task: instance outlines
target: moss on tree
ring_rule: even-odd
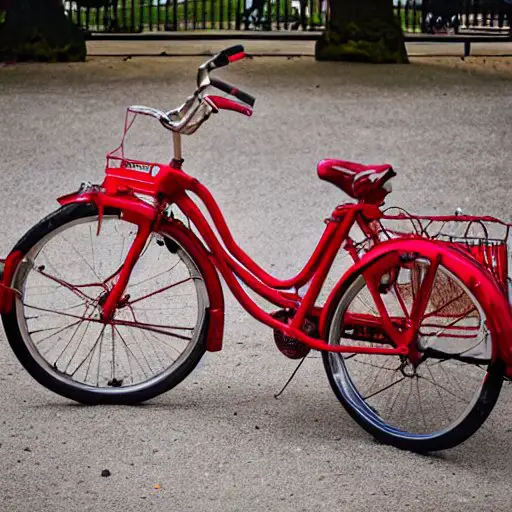
[[[64,61],[84,61],[86,56],[86,47],[83,33],[65,15],[62,4],[54,0],[16,0],[8,10],[5,22],[0,28],[0,60],[35,61],[47,61],[51,62]]]
[[[333,0],[329,26],[316,43],[315,54],[317,60],[337,60],[379,63],[407,63],[408,59],[401,27],[393,14],[392,4],[390,0]]]

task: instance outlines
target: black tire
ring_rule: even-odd
[[[496,403],[500,393],[503,381],[503,364],[498,361],[486,365],[486,373],[477,398],[470,405],[471,409],[461,421],[449,430],[436,432],[422,438],[388,425],[381,419],[379,410],[375,409],[370,405],[365,406],[365,402],[371,395],[361,396],[357,387],[352,382],[348,370],[344,371],[343,379],[351,383],[346,385],[340,385],[340,377],[335,375],[335,370],[341,365],[346,368],[345,360],[342,355],[330,352],[322,352],[323,361],[329,382],[336,396],[344,408],[357,423],[378,441],[402,449],[420,453],[431,452],[451,448],[465,441],[478,430],[488,417]],[[360,286],[360,282],[365,280],[362,275],[369,267],[367,267],[354,275],[339,291],[328,314],[326,322],[326,330],[330,344],[337,328],[333,323],[340,318],[340,310],[343,317],[348,309],[352,299],[348,298],[349,293],[353,297],[354,289]],[[358,355],[354,354],[345,354],[348,359]],[[377,356],[390,360],[392,356]]]
[[[31,376],[46,388],[60,395],[84,404],[136,404],[152,398],[173,388],[189,375],[196,366],[205,352],[208,329],[208,303],[205,308],[197,334],[193,334],[194,344],[189,352],[176,358],[177,367],[168,374],[164,371],[147,380],[147,385],[127,386],[114,383],[105,388],[77,382],[57,371],[57,362],[54,367],[40,359],[43,357],[34,352],[34,347],[29,347],[25,339],[19,322],[24,306],[21,298],[17,298],[11,312],[1,316],[9,343],[18,359]],[[63,207],[48,216],[27,232],[23,238],[17,243],[13,250],[19,250],[26,255],[41,242],[40,252],[45,246],[45,238],[51,239],[50,235],[56,230],[65,229],[68,224],[85,219],[87,221],[97,217],[97,208],[91,204],[71,204]],[[175,253],[181,251],[191,259],[185,243],[176,241],[166,235],[166,244],[168,250]],[[192,278],[196,287],[195,279],[201,279],[204,274],[200,261],[193,261],[199,277]],[[106,209],[104,213],[106,217],[119,218],[120,212],[114,209]],[[21,262],[13,279],[13,285],[15,285]],[[32,268],[25,273],[30,274]],[[166,246],[161,249],[166,252]]]

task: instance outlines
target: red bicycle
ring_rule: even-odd
[[[180,108],[166,112],[138,106],[128,108],[122,145],[107,156],[106,177],[101,185],[82,184],[78,192],[58,198],[62,207],[38,223],[17,243],[5,261],[0,290],[0,308],[8,340],[23,367],[42,385],[68,398],[87,404],[110,403],[132,404],[147,400],[178,385],[195,367],[206,351],[220,351],[224,327],[224,299],[218,273],[247,312],[273,329],[278,348],[290,358],[304,358],[311,349],[322,351],[325,369],[334,392],[349,414],[366,430],[382,442],[420,452],[451,448],[469,437],[483,424],[496,402],[505,376],[512,376],[512,317],[508,299],[508,224],[491,217],[454,216],[418,216],[381,209],[395,173],[390,165],[366,166],[338,160],[322,160],[318,166],[318,177],[335,185],[356,201],[337,206],[327,220],[324,232],[305,267],[291,279],[279,279],[266,272],[235,243],[219,207],[206,187],[182,170],[181,134],[192,134],[213,114],[226,109],[250,116],[255,98],[210,75],[212,71],[244,57],[243,47],[236,46],[223,51],[199,67],[196,90]],[[131,160],[125,156],[125,138],[137,115],[152,116],[173,134],[174,159],[168,164]],[[354,260],[342,276],[336,268],[335,261],[342,249]],[[279,309],[268,313],[250,297],[245,286]],[[212,86],[239,100],[204,94]],[[191,195],[199,199],[213,220],[209,222]],[[333,273],[337,284],[325,291]],[[326,291],[326,300],[318,299]]]

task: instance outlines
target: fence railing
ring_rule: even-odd
[[[77,0],[64,2],[67,13],[73,21],[89,32],[136,33],[162,31],[221,30],[278,31],[320,31],[325,27],[328,5],[326,0]],[[476,31],[485,31],[494,33],[507,32],[511,27],[512,5],[503,0],[394,0],[395,13],[406,33],[434,33]]]

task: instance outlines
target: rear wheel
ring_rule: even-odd
[[[64,396],[83,403],[136,403],[149,399],[174,387],[192,371],[206,350],[209,299],[199,262],[194,261],[183,241],[174,240],[171,234],[151,235],[133,271],[124,296],[111,321],[105,324],[101,319],[101,308],[119,274],[138,227],[122,220],[119,211],[111,209],[105,211],[100,232],[97,237],[98,215],[95,205],[73,204],[62,208],[49,216],[29,231],[16,247],[25,255],[15,272],[12,287],[19,292],[11,313],[2,316],[8,340],[16,355],[28,372],[45,387]]]
[[[450,448],[470,437],[484,422],[497,401],[503,380],[502,364],[491,362],[494,339],[487,326],[486,315],[490,313],[487,307],[479,303],[457,272],[454,258],[447,252],[438,260],[416,254],[412,260],[406,261],[399,255],[378,260],[354,275],[341,292],[328,320],[328,342],[332,345],[385,347],[395,345],[383,325],[387,315],[397,335],[407,336],[412,317],[421,312],[420,327],[413,341],[415,353],[413,358],[397,355],[387,355],[323,352],[323,360],[330,383],[337,397],[348,412],[362,427],[382,442],[413,451],[424,452]],[[424,299],[424,307],[419,306]]]

